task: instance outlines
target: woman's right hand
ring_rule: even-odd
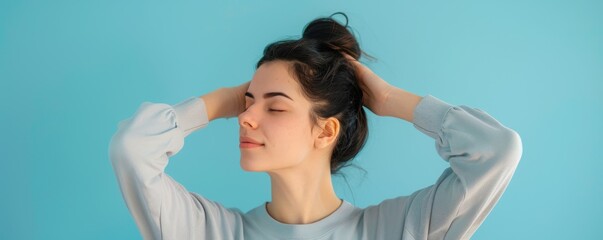
[[[225,118],[236,117],[245,110],[245,93],[247,92],[250,82],[248,81],[244,83],[234,87],[226,87],[220,88],[201,97],[205,103],[209,122],[210,121],[220,118]]]

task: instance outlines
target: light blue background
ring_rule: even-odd
[[[603,165],[600,151],[603,117],[603,1],[393,1],[384,2],[354,1],[164,1],[56,1],[0,1],[0,59],[2,156],[0,190],[0,239],[136,239],[141,237],[124,203],[108,158],[108,143],[119,121],[132,115],[143,101],[174,104],[192,96],[199,96],[222,86],[235,86],[250,78],[265,45],[280,39],[299,36],[305,24],[317,16],[327,16],[336,11],[345,11],[363,49],[380,60],[365,63],[392,84],[420,95],[431,94],[452,104],[467,105],[485,110],[504,124],[520,133],[524,148],[522,160],[507,190],[472,239],[600,239],[603,235],[603,177],[599,174]],[[339,177],[334,183],[340,196],[362,208],[385,199],[405,195],[434,183],[447,165],[436,153],[433,140],[422,134],[405,121],[370,115],[370,139],[356,161],[368,174],[351,169],[347,170],[349,186]],[[183,149],[172,160],[166,171],[189,189],[225,205],[246,211],[270,199],[269,179],[264,173],[245,173],[239,168],[238,129],[236,118],[213,121],[208,127],[189,136]]]

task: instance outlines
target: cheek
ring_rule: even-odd
[[[289,119],[278,123],[274,123],[271,127],[267,129],[267,134],[275,150],[280,154],[291,156],[299,156],[310,149],[312,143],[309,125],[309,122],[303,122],[298,118],[293,119]]]

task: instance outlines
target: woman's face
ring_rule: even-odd
[[[240,149],[241,153],[240,166],[247,171],[263,171],[267,172],[299,166],[312,152],[314,148],[313,132],[318,131],[311,131],[310,112],[311,104],[302,94],[300,85],[288,72],[289,63],[281,60],[264,63],[256,70],[245,97],[246,110],[238,116],[240,131]],[[248,143],[255,142],[260,144]]]

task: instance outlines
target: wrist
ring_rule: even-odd
[[[387,116],[390,116],[400,118],[412,123],[414,118],[414,111],[419,102],[423,98],[410,92],[404,90],[400,88],[393,88],[388,95],[386,103],[386,108]]]
[[[220,105],[224,103],[223,99],[225,94],[225,89],[223,88],[219,88],[209,93],[202,96],[201,97],[205,103],[208,119],[208,121],[212,121],[212,120],[224,117],[224,111],[223,113],[224,107]]]

